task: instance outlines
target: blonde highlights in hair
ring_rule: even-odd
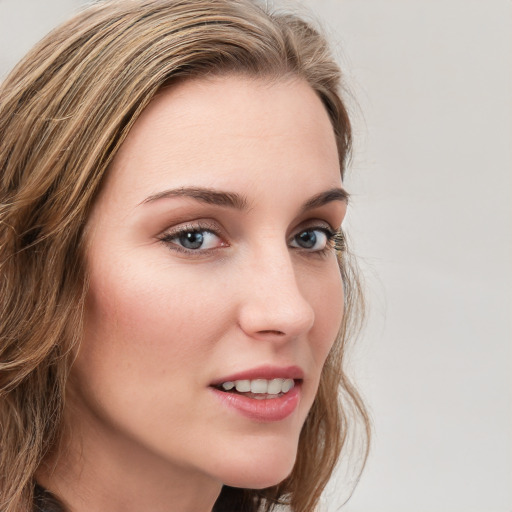
[[[294,15],[269,13],[250,0],[122,0],[97,3],[49,34],[20,63],[0,87],[0,509],[6,512],[27,512],[32,510],[34,475],[45,455],[57,445],[61,435],[66,384],[74,353],[81,337],[84,298],[87,290],[87,272],[83,258],[83,229],[111,160],[142,111],[162,87],[197,77],[232,73],[277,80],[295,76],[306,81],[320,97],[332,121],[343,175],[351,144],[350,121],[339,93],[341,72],[329,52],[325,40],[315,29]],[[358,322],[361,297],[356,275],[345,251],[338,256],[345,289],[345,314],[339,337],[325,365],[318,394],[301,434],[297,460],[292,474],[281,484],[265,490],[224,488],[214,510],[270,511],[276,504],[286,504],[294,512],[314,511],[345,442],[349,428],[357,418],[362,419],[368,435],[368,420],[362,401],[343,371],[345,346],[350,326]]]

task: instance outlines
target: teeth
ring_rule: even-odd
[[[270,380],[262,379],[247,380],[227,381],[222,384],[222,388],[226,391],[234,389],[241,393],[246,393],[250,392],[255,394],[278,395],[282,393],[286,393],[292,389],[295,384],[293,379],[282,379],[278,378]]]
[[[249,380],[237,380],[239,381],[235,381],[235,386],[237,391],[240,392],[250,392],[251,390],[251,381]]]
[[[250,386],[252,394],[253,393],[257,393],[266,394],[267,392],[268,385],[268,381],[264,379],[255,379],[257,380],[252,380]]]
[[[282,392],[285,393],[287,392],[294,387],[294,381],[291,379],[287,379],[283,382],[282,387]]]
[[[282,392],[282,387],[284,380],[285,379],[272,379],[268,384],[268,391],[266,391],[270,394],[277,394],[281,392]]]

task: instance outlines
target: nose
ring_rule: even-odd
[[[244,291],[239,312],[239,322],[242,329],[248,336],[258,339],[270,339],[283,340],[292,339],[306,333],[312,328],[315,318],[315,313],[313,308],[301,291],[294,266],[289,252],[286,248],[277,254],[261,254],[251,260],[244,275]]]

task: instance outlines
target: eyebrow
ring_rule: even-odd
[[[144,200],[141,204],[144,204],[156,201],[163,198],[180,197],[186,197],[195,199],[203,203],[229,207],[244,211],[247,207],[247,199],[243,196],[237,193],[220,191],[214,189],[197,187],[182,187],[180,188],[167,190],[150,196]]]
[[[175,189],[171,189],[151,195],[139,204],[147,204],[164,198],[181,197],[186,197],[194,199],[207,204],[230,207],[239,210],[246,210],[248,203],[246,197],[234,192],[227,192],[209,188],[197,187],[183,187]],[[317,194],[311,198],[302,206],[301,211],[304,212],[311,209],[318,208],[333,201],[339,201],[348,202],[349,195],[347,191],[342,188],[333,188]]]
[[[349,193],[345,189],[341,188],[333,188],[326,191],[320,193],[314,196],[306,202],[302,208],[302,212],[304,212],[311,209],[318,208],[324,205],[333,201],[340,201],[348,203],[349,197]]]

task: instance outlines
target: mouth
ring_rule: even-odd
[[[270,379],[258,378],[256,379],[243,379],[223,382],[213,387],[219,391],[226,393],[238,395],[242,395],[248,398],[259,400],[268,400],[280,398],[284,396],[301,383],[303,379],[279,378]]]
[[[301,400],[304,375],[302,369],[296,366],[284,367],[264,366],[250,370],[237,373],[219,379],[210,384],[210,388],[222,405],[232,412],[241,414],[252,421],[260,423],[281,421],[291,415],[297,408]]]

